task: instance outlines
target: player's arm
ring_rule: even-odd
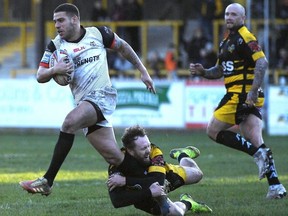
[[[138,177],[123,176],[123,175],[119,173],[115,173],[109,176],[108,180],[107,181],[107,185],[110,191],[114,190],[114,189],[119,187],[136,188],[138,187],[142,189],[146,189],[150,187],[150,185],[154,183],[154,182],[158,182],[161,186],[162,185],[164,184],[165,174],[160,172],[151,172],[145,177],[140,178]]]
[[[157,182],[161,185],[163,186],[166,175],[165,162],[162,154],[158,154],[160,155],[157,155],[151,159],[151,166],[149,166],[148,170],[148,174],[143,177],[137,177],[128,175],[124,175],[114,170],[113,172],[110,170],[114,167],[110,166],[109,170],[109,177],[107,181],[107,185],[110,191],[117,187],[121,187],[125,186],[130,188],[135,187],[135,185],[145,189],[149,187],[152,183]],[[132,168],[132,163],[131,166]]]
[[[114,40],[113,44],[111,48],[112,49],[118,52],[125,58],[134,65],[134,67],[138,69],[141,73],[143,75],[149,75],[147,70],[146,68],[141,61],[138,56],[132,48],[126,41],[122,39],[115,33],[114,34]]]
[[[51,80],[51,79],[55,74],[54,68],[49,68],[49,67],[47,68],[43,66],[39,66],[37,71],[36,78],[39,83],[45,83]]]
[[[191,63],[189,67],[189,72],[190,70],[191,75],[201,76],[207,79],[218,79],[222,77],[223,75],[223,71],[222,67],[218,64],[208,69],[206,69],[201,65],[203,64],[195,63]]]
[[[258,99],[258,91],[262,84],[264,80],[265,73],[268,67],[268,62],[261,48],[256,39],[244,44],[243,45],[243,52],[245,56],[250,56],[252,61],[255,61],[254,76],[253,82],[250,90],[247,95],[247,97],[245,103],[246,103],[250,106],[254,106]]]
[[[140,71],[141,75],[141,79],[146,86],[148,90],[154,93],[155,94],[156,93],[153,82],[146,68],[143,64],[138,56],[132,48],[126,41],[122,39],[115,33],[114,34],[114,42],[112,47],[111,48],[116,51],[118,52],[125,58],[134,65],[134,67],[138,69]]]
[[[138,190],[134,190],[128,189],[124,187],[119,187],[109,192],[110,199],[114,207],[117,208],[123,207],[135,204],[144,201],[142,200],[147,200],[161,196],[166,195],[163,189],[159,184],[160,183],[156,182],[152,184],[151,184],[149,188]]]
[[[250,106],[254,106],[258,99],[258,91],[262,84],[264,80],[265,73],[268,67],[268,62],[266,58],[264,57],[260,58],[256,61],[254,72],[254,78],[251,89],[248,94],[245,102]]]
[[[128,190],[124,187],[118,187],[111,191],[109,189],[109,193],[110,199],[114,207],[114,208],[118,208],[127,206],[132,205],[142,200],[152,198],[152,194],[150,189],[148,188],[144,190]]]
[[[258,90],[261,86],[264,80],[265,73],[268,67],[268,62],[266,58],[264,56],[256,61],[254,72],[254,78],[251,90],[254,91],[258,91]]]
[[[139,184],[142,188],[148,188],[151,184],[155,182],[159,182],[160,185],[163,185],[164,183],[165,177],[166,175],[160,172],[152,172],[148,174],[147,177],[143,178],[127,177],[126,178],[126,186],[131,186]]]
[[[109,28],[105,26],[101,26],[103,27],[98,27],[99,32],[100,31],[103,38],[103,43],[105,47],[113,50],[117,52],[130,62],[136,68],[140,71],[141,75],[141,79],[146,86],[149,91],[155,93],[156,93],[154,85],[152,80],[146,68],[143,64],[138,56],[132,48],[126,41],[122,39],[115,33]]]
[[[37,71],[36,78],[39,83],[45,83],[51,80],[51,78],[57,74],[63,74],[68,73],[73,71],[73,63],[71,62],[65,62],[63,58],[52,67],[49,67],[49,64],[50,58],[54,50],[55,52],[56,48],[53,42],[51,41],[48,45],[43,55],[41,60]]]

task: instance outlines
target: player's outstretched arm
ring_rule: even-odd
[[[142,81],[146,86],[149,91],[155,94],[156,92],[153,81],[150,76],[146,68],[143,64],[140,59],[136,53],[132,48],[126,41],[122,39],[115,33],[115,40],[114,45],[112,49],[116,50],[118,52],[125,58],[134,65],[134,67],[138,69],[140,71],[141,75],[141,79]]]
[[[215,65],[215,66],[208,69],[206,69],[201,65],[203,64],[197,63],[190,63],[189,68],[189,70],[192,76],[201,76],[207,79],[218,79],[222,77],[223,75],[223,71],[221,66],[219,65]]]

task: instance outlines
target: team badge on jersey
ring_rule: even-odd
[[[91,41],[90,44],[90,46],[94,47],[97,46],[95,41]]]
[[[233,43],[232,45],[228,47],[228,50],[231,54],[235,49],[235,45]]]

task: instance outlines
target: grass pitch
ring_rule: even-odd
[[[113,208],[109,198],[105,182],[107,177],[107,164],[101,157],[89,144],[81,133],[77,134],[74,145],[56,178],[52,194],[48,196],[32,195],[22,190],[18,184],[20,180],[34,179],[43,175],[49,164],[58,134],[29,134],[17,133],[0,134],[0,216],[17,215],[23,216],[78,215],[84,216],[89,215],[105,216],[112,215],[127,216],[147,214],[131,207],[117,209]],[[288,197],[281,200],[269,200],[265,198],[268,187],[266,179],[258,181],[258,169],[252,158],[245,154],[212,142],[202,131],[178,131],[147,129],[151,141],[161,147],[166,157],[166,162],[177,163],[168,156],[170,149],[189,145],[193,145],[200,149],[201,155],[196,161],[204,173],[204,178],[197,184],[182,187],[170,193],[169,197],[173,200],[178,200],[181,193],[188,192],[196,201],[205,201],[213,210],[213,215],[241,216],[252,215],[287,215],[288,205]],[[265,143],[272,149],[277,169],[281,181],[288,190],[288,161],[287,157],[288,149],[288,137],[274,137],[264,136]],[[115,129],[118,140],[124,129]]]

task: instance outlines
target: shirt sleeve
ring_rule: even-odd
[[[96,27],[100,32],[102,36],[103,40],[104,47],[107,48],[111,48],[113,45],[115,38],[114,32],[109,27],[105,26],[100,26],[102,27]]]
[[[47,46],[41,59],[39,66],[46,67],[44,68],[49,68],[49,64],[50,58],[52,54],[56,49],[56,47],[54,43],[52,42],[54,41],[50,41],[50,42]]]
[[[151,164],[149,168],[148,169],[148,173],[155,172],[159,172],[164,174],[166,173],[165,162],[161,149],[156,146],[157,145],[151,144],[151,150],[150,154]]]
[[[253,61],[257,61],[260,58],[265,57],[265,55],[261,47],[258,42],[259,41],[253,40],[255,41],[250,41],[247,43],[248,49],[247,49],[250,54],[252,57]]]

